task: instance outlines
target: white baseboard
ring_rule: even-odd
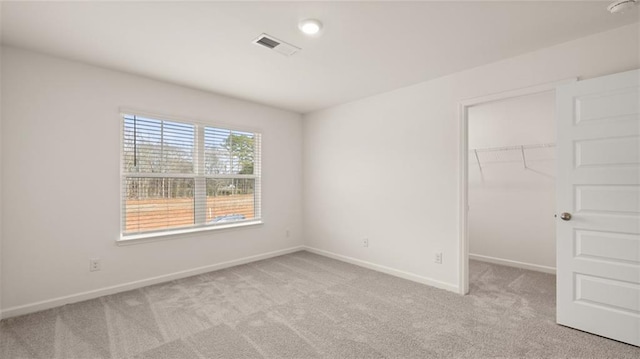
[[[516,261],[475,254],[469,254],[469,259],[507,266],[530,270],[552,274],[556,274],[556,268],[534,264]]]
[[[459,293],[458,286],[430,278],[407,272],[362,260],[311,247],[305,245],[305,250],[320,255],[359,266],[405,279],[457,293]]]
[[[122,284],[93,290],[23,305],[11,307],[0,311],[0,319],[4,319],[16,316],[27,314],[57,307],[72,303],[83,301],[139,288],[160,283],[188,277],[243,264],[270,258],[299,251],[304,250],[304,246],[293,247],[238,259],[200,267],[172,273],[145,279]]]

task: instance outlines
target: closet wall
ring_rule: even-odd
[[[490,261],[550,272],[555,271],[555,157],[555,147],[556,135],[554,113],[555,99],[553,91],[479,105],[469,109],[469,230],[470,258]]]

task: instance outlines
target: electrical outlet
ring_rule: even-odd
[[[100,259],[98,258],[92,258],[91,257],[90,262],[89,270],[92,272],[101,270],[101,266]]]
[[[364,238],[362,242],[363,247],[368,247],[369,245],[369,240],[368,238]]]
[[[442,264],[442,252],[436,252],[434,256],[434,262],[438,264]]]

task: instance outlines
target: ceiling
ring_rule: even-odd
[[[397,2],[22,2],[2,2],[2,43],[50,54],[299,112],[305,113],[435,78],[638,21],[638,10],[613,16],[606,11],[607,2],[487,1]],[[263,32],[303,49],[289,58],[250,42]],[[325,24],[321,37],[305,37],[297,28],[298,21],[305,18],[318,18]]]

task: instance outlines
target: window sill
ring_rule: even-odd
[[[125,235],[116,240],[116,244],[120,246],[137,244],[165,240],[180,238],[186,235],[194,235],[212,231],[233,230],[248,227],[258,226],[263,224],[263,220],[253,220],[255,221],[250,221],[213,226],[206,226],[194,228],[174,230],[160,232],[140,234],[130,235]]]

